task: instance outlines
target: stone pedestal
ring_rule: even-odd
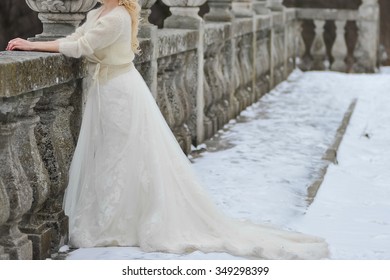
[[[28,235],[28,239],[32,241],[32,248],[33,252],[32,256],[34,260],[43,260],[51,256],[52,238],[53,233],[52,229],[48,223],[38,219],[34,222],[30,222],[25,225],[22,224],[21,230]]]
[[[232,4],[233,14],[236,15],[234,16],[239,18],[242,17],[252,17],[254,14],[252,3],[252,0],[233,0]]]
[[[283,0],[267,0],[267,8],[268,8],[272,11],[282,11],[286,8],[283,5]]]
[[[268,7],[267,0],[254,0],[253,5],[253,10],[254,10],[256,14],[263,15],[267,15],[271,13],[270,9]]]
[[[32,259],[32,248],[31,241],[29,241],[26,234],[21,233],[18,227],[23,215],[30,209],[32,201],[32,190],[19,160],[14,142],[16,142],[15,133],[20,125],[15,118],[16,109],[19,103],[13,99],[1,104],[4,110],[7,107],[4,111],[0,110],[0,163],[0,178],[2,178],[2,182],[5,187],[6,193],[2,192],[2,200],[8,198],[9,202],[4,205],[10,205],[8,210],[1,205],[2,217],[3,221],[7,215],[7,221],[0,226],[0,246],[4,247],[4,251],[8,254],[10,259]],[[1,251],[0,255],[5,256]]]
[[[43,30],[42,34],[36,35],[35,40],[51,40],[66,36],[74,32],[79,25],[85,18],[85,13],[92,9],[96,4],[98,0],[29,0],[25,0],[31,9],[39,13],[38,16],[43,24]]]
[[[170,7],[170,11],[172,15],[165,20],[164,23],[164,28],[169,28],[190,29],[196,29],[200,28],[203,23],[203,19],[198,15],[199,9],[199,7]]]
[[[204,18],[206,21],[225,22],[230,22],[234,19],[234,15],[232,12],[232,0],[208,0],[208,4],[210,8],[210,12],[205,15]]]

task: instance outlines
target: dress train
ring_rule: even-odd
[[[142,250],[150,252],[155,251],[183,254],[198,250],[205,252],[225,252],[238,256],[263,259],[320,259],[328,257],[328,248],[323,239],[283,230],[268,226],[230,219],[221,213],[198,183],[189,161],[182,151],[161,113],[147,86],[137,70],[133,67],[130,72],[118,76],[101,85],[92,85],[88,96],[78,143],[70,169],[70,179],[65,198],[64,207],[70,223],[70,246],[76,247],[123,246],[139,246]]]

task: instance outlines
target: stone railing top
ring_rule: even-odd
[[[245,34],[252,33],[253,29],[253,19],[251,18],[235,18],[233,22],[233,33],[236,38]]]
[[[254,19],[255,21],[255,29],[259,31],[260,30],[270,29],[272,25],[272,17],[268,15],[256,15]]]
[[[217,23],[211,22],[205,24],[205,34],[204,43],[205,45],[209,45],[216,42],[221,42],[226,40],[230,38],[231,36],[231,24],[229,23]]]
[[[297,11],[296,8],[286,8],[285,11],[285,19],[288,23],[288,21],[292,21],[296,19],[297,15],[296,16]]]
[[[284,16],[284,14],[280,12],[273,12],[272,23],[273,27],[279,27],[283,28],[285,23]]]
[[[85,76],[85,67],[83,67],[84,61],[65,57],[64,55],[57,53],[27,52],[0,52],[0,97],[10,97],[19,95],[23,93],[34,91],[60,84],[65,83],[71,80],[81,78]]]
[[[296,15],[298,19],[307,19],[330,20],[357,20],[359,17],[359,13],[357,10],[337,9],[325,9],[303,8],[297,8]]]

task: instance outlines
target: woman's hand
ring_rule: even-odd
[[[27,51],[34,51],[53,52],[59,52],[59,45],[58,41],[47,41],[43,42],[39,41],[31,42],[20,38],[17,38],[10,40],[6,49],[8,51],[18,50]]]
[[[10,40],[7,46],[6,50],[8,51],[19,50],[28,51],[32,51],[33,49],[33,42],[28,41],[20,38],[17,38]]]

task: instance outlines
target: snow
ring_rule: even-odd
[[[237,119],[230,122],[215,137],[199,147],[193,147],[193,165],[203,185],[220,208],[229,216],[251,220],[257,223],[272,223],[281,227],[316,235],[325,238],[329,244],[332,259],[390,259],[390,109],[390,68],[384,68],[380,74],[358,75],[324,72],[294,72],[287,81],[281,84],[255,104],[243,112]],[[184,255],[157,253],[144,253],[136,247],[78,249],[70,252],[67,259],[237,259],[237,257],[219,253],[204,254],[200,252]],[[313,203],[307,204],[307,189],[320,175],[320,170],[327,163],[321,158],[334,140],[336,132],[345,113],[354,98],[359,100],[339,150],[336,165],[330,164],[324,181]],[[196,149],[207,150],[197,155]]]

